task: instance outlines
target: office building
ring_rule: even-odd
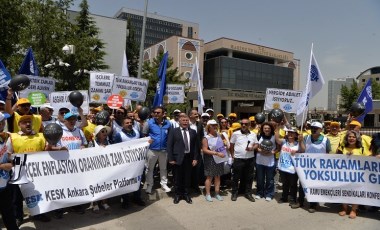
[[[178,36],[185,37],[191,39],[198,39],[199,29],[199,25],[195,23],[173,18],[160,15],[156,13],[147,13],[146,25],[144,47],[145,48],[149,47],[158,43],[172,36]],[[143,21],[144,11],[135,10],[123,7],[116,13],[114,17],[120,19],[126,20],[130,17],[131,24],[135,29],[136,37],[136,41],[140,44],[141,40]]]
[[[356,80],[353,78],[346,77],[348,78],[339,78],[331,80],[328,81],[328,110],[331,111],[339,111],[339,105],[341,102],[341,94],[340,96],[342,86],[350,87],[354,82]]]

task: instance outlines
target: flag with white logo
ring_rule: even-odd
[[[23,74],[35,76],[39,76],[39,74],[38,67],[36,62],[31,48],[29,48],[22,64],[19,70],[18,74]]]
[[[359,122],[363,122],[365,117],[367,113],[371,112],[373,108],[372,93],[371,79],[369,79],[366,84],[362,90],[360,95],[357,101],[359,103],[363,103],[365,106],[365,110],[363,114],[355,119],[359,121]]]

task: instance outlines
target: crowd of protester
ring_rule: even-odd
[[[43,151],[68,150],[97,147],[124,142],[144,137],[150,137],[145,173],[145,192],[151,194],[155,188],[154,177],[158,163],[161,190],[168,193],[175,189],[173,203],[178,204],[182,200],[192,204],[191,194],[199,195],[203,192],[206,202],[223,201],[226,194],[222,191],[230,181],[231,191],[231,201],[236,201],[241,193],[250,202],[260,199],[270,202],[274,199],[276,190],[276,174],[280,174],[282,185],[282,194],[279,203],[288,203],[293,209],[305,206],[305,195],[294,167],[282,172],[279,159],[290,162],[295,153],[339,154],[373,156],[379,157],[380,135],[376,133],[372,138],[360,133],[361,124],[350,116],[345,128],[341,130],[341,124],[335,121],[315,122],[306,122],[302,129],[290,125],[286,117],[279,123],[269,120],[261,124],[257,124],[254,117],[240,117],[235,113],[230,113],[227,117],[220,113],[215,115],[213,109],[209,108],[203,113],[199,114],[197,109],[190,109],[187,114],[177,109],[168,115],[164,107],[153,107],[149,119],[141,120],[137,113],[143,108],[139,105],[133,110],[128,107],[121,107],[112,111],[107,125],[96,125],[96,114],[105,109],[101,106],[90,108],[89,114],[85,115],[82,108],[78,108],[78,115],[73,113],[67,108],[60,108],[57,116],[53,116],[54,108],[48,104],[41,106],[37,112],[33,112],[30,101],[25,98],[18,99],[16,104],[12,106],[13,91],[9,89],[6,101],[0,101],[0,170],[2,177],[8,179],[13,165],[11,160],[12,154]],[[0,184],[0,206],[3,222],[7,229],[17,229],[24,222],[23,198],[18,185],[8,183],[4,178]],[[47,143],[42,134],[44,127],[51,123],[59,124],[63,130],[63,136],[57,145],[53,146]],[[141,194],[143,185],[138,191],[123,195],[121,206],[127,209],[130,201],[145,207]],[[59,209],[51,213],[33,216],[33,220],[46,222],[50,221],[49,214],[61,219],[66,209]],[[352,204],[350,213],[347,204],[343,204],[339,215],[344,216],[348,214],[350,218],[355,218],[360,207]],[[106,200],[91,203],[91,210],[96,213],[112,208]],[[72,206],[69,211],[84,213],[86,209],[84,205]],[[318,203],[310,203],[307,206],[310,213],[317,211]],[[271,147],[267,149],[268,141]],[[200,188],[204,186],[204,193]],[[256,188],[253,186],[256,179]]]

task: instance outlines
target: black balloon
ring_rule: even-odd
[[[357,117],[364,113],[365,109],[365,107],[364,103],[360,103],[356,102],[352,104],[350,111],[351,111],[351,115],[355,117]]]
[[[84,99],[84,96],[78,91],[74,91],[70,93],[68,98],[69,98],[70,103],[74,106],[76,107],[80,107],[83,103]]]
[[[47,142],[51,145],[56,145],[60,140],[63,134],[63,130],[61,126],[55,123],[51,123],[47,125],[44,128],[43,134]]]
[[[283,114],[282,110],[278,109],[273,109],[269,114],[270,119],[276,122],[277,123],[279,123],[283,120],[284,116],[284,112]]]
[[[110,115],[108,111],[104,110],[103,110],[99,112],[98,112],[95,117],[95,121],[96,125],[107,125],[109,123],[110,119]]]
[[[150,112],[149,108],[145,107],[143,107],[138,111],[138,115],[141,120],[145,120],[149,117],[150,113]]]
[[[268,151],[268,152],[272,151],[273,147],[273,142],[268,139],[264,139],[260,144],[261,149],[265,150],[263,151]]]
[[[257,124],[261,124],[264,123],[266,118],[264,114],[262,113],[257,113],[255,116],[255,120]]]
[[[19,91],[21,91],[27,88],[30,84],[30,79],[26,76],[28,75],[20,74],[22,75],[17,75],[13,77],[10,81],[8,85],[14,92]]]

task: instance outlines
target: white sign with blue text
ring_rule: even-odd
[[[280,109],[288,113],[296,113],[297,109],[297,107],[302,96],[302,91],[289,90],[285,89],[267,88],[266,93],[265,99],[264,110]]]

